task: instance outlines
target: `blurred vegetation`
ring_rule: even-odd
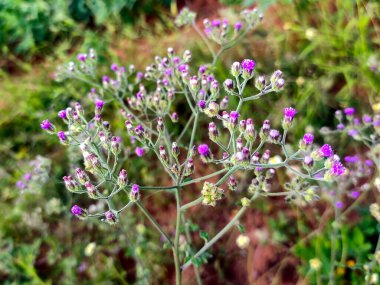
[[[74,223],[68,211],[73,199],[64,189],[61,180],[69,164],[74,166],[78,157],[73,153],[66,153],[52,137],[41,134],[39,124],[42,119],[49,117],[75,100],[88,104],[86,97],[89,87],[70,82],[62,84],[54,82],[53,74],[57,65],[91,47],[97,51],[102,72],[106,74],[109,64],[121,57],[122,64],[137,62],[137,68],[141,69],[152,60],[155,52],[163,53],[169,44],[180,50],[191,49],[196,67],[210,59],[206,49],[192,32],[174,30],[170,17],[170,1],[102,0],[0,0],[0,119],[0,215],[0,283],[5,284],[72,284],[78,282],[97,284],[124,284],[138,280],[144,284],[170,276],[166,250],[154,247],[157,236],[142,224],[142,220],[128,212],[119,227],[110,230],[107,225],[94,222]],[[335,109],[353,105],[364,113],[369,111],[372,104],[377,103],[380,92],[379,74],[371,68],[371,59],[380,57],[380,3],[376,1],[317,0],[280,1],[257,1],[266,10],[264,24],[227,55],[223,56],[215,73],[223,79],[228,77],[228,66],[236,59],[253,58],[258,62],[258,73],[268,73],[277,68],[284,72],[287,84],[283,93],[266,98],[244,111],[244,116],[251,116],[259,123],[270,114],[277,122],[282,114],[271,112],[289,104],[295,105],[302,118],[295,127],[293,139],[297,138],[310,126],[316,128],[332,124]],[[362,211],[362,223],[354,226],[348,225],[342,229],[342,236],[350,241],[346,262],[352,257],[356,263],[349,270],[347,265],[341,281],[350,280],[355,284],[360,284],[361,271],[355,269],[373,249],[368,242],[375,234],[368,229],[374,227],[367,212]],[[307,244],[298,243],[293,252],[301,261],[300,274],[312,276],[311,284],[316,284],[318,275],[310,271],[309,261],[317,254],[323,263],[321,275],[326,275],[329,257],[328,239],[331,228],[327,228]],[[51,179],[31,192],[18,190],[14,185],[28,170],[29,161],[34,160],[39,153],[53,161],[49,174]],[[285,243],[294,238],[285,216],[268,222],[275,242]],[[137,160],[132,175],[148,181],[153,179],[151,167]],[[223,1],[222,5],[231,5],[219,12],[229,17],[242,6],[251,5],[253,1]],[[113,125],[119,116],[117,111],[106,113]],[[165,200],[154,197],[156,203],[165,205]],[[249,85],[247,92],[255,92],[254,87]],[[347,142],[341,141],[341,146],[347,146]],[[89,245],[95,240],[95,247]]]

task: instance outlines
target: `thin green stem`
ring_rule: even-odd
[[[140,201],[137,201],[136,203],[140,209],[148,219],[154,226],[167,240],[171,245],[173,247],[175,246],[169,237],[164,231],[159,224],[155,219],[142,204]]]
[[[206,251],[213,245],[228,232],[231,228],[235,226],[236,223],[242,215],[246,212],[248,208],[247,206],[243,206],[237,213],[233,219],[213,238],[209,241],[194,255],[192,259],[196,259]],[[182,267],[182,271],[186,270],[188,267],[192,265],[192,260],[187,261]],[[250,200],[251,202],[256,199],[259,195],[257,191],[252,197]]]

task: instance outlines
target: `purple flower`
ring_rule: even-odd
[[[354,156],[346,156],[344,157],[344,161],[347,163],[357,163],[359,161],[359,157],[356,155]]]
[[[283,111],[285,118],[285,120],[290,121],[292,121],[297,112],[296,109],[295,109],[291,107],[286,107],[286,109],[285,107]]]
[[[306,145],[310,145],[312,144],[314,139],[314,135],[310,133],[306,133],[303,138],[303,143]]]
[[[201,65],[199,68],[199,72],[200,74],[204,74],[207,68],[205,65]]]
[[[200,100],[198,104],[200,109],[205,109],[206,105],[206,102],[204,100]]]
[[[111,65],[110,69],[115,72],[118,71],[118,65],[114,63],[114,64]]]
[[[78,60],[83,62],[86,61],[87,57],[87,54],[81,53],[83,54],[78,54],[77,57]]]
[[[106,213],[104,214],[107,221],[112,223],[116,222],[116,218],[115,214],[111,211],[106,211],[108,212],[104,212]]]
[[[58,117],[60,117],[62,119],[67,119],[67,117],[66,110],[62,110],[58,112]]]
[[[49,120],[44,120],[40,125],[42,129],[47,130],[52,130],[52,125]]]
[[[230,121],[232,124],[236,124],[240,115],[239,114],[237,111],[231,111],[229,117]]]
[[[142,157],[143,156],[145,152],[144,148],[140,147],[136,147],[135,152],[138,157]]]
[[[103,85],[104,83],[108,83],[110,81],[108,76],[106,75],[105,74],[102,78]]]
[[[134,184],[133,184],[131,188],[131,192],[134,194],[138,194],[140,189],[139,186],[140,185]]]
[[[240,31],[242,28],[242,23],[241,22],[237,22],[236,24],[235,22],[235,29],[236,31]]]
[[[250,59],[244,59],[241,64],[241,66],[245,72],[251,73],[254,69],[256,64],[254,60]]]
[[[365,159],[365,164],[370,167],[372,167],[374,164],[372,160],[367,159],[366,161]]]
[[[340,123],[340,124],[337,125],[337,129],[340,130],[342,130],[346,127],[344,125]]]
[[[24,179],[28,181],[31,180],[32,175],[30,174],[32,173],[27,173],[24,175]]]
[[[213,28],[214,27],[219,27],[221,22],[220,21],[219,19],[214,19],[216,20],[213,20],[211,24]]]
[[[344,114],[345,112],[346,116],[353,116],[353,115],[355,112],[355,108],[351,107],[346,108],[344,110]]]
[[[23,181],[19,180],[18,182],[17,180],[16,187],[18,187],[20,189],[25,189],[26,187],[25,183]]]
[[[141,72],[137,72],[136,77],[139,81],[140,80],[144,77],[144,74]]]
[[[210,155],[210,151],[208,145],[206,144],[202,144],[198,146],[198,152],[201,156],[208,157]]]
[[[364,123],[371,123],[372,121],[372,117],[366,114],[364,115],[363,115],[362,119]]]
[[[346,170],[342,163],[338,162],[340,161],[335,161],[331,169],[330,168],[331,173],[335,176],[340,176],[344,174]]]
[[[355,199],[359,197],[360,196],[360,192],[358,191],[352,191],[351,193],[351,197]]]
[[[324,157],[329,157],[333,156],[333,152],[332,147],[328,144],[324,144],[319,150],[319,154]]]
[[[101,110],[102,109],[104,105],[104,101],[98,99],[98,100],[95,101],[95,103],[96,109]]]
[[[71,209],[71,213],[74,215],[79,216],[77,215],[82,215],[83,213],[83,209],[77,205],[74,205]]]
[[[343,208],[344,205],[342,201],[338,201],[335,203],[335,207],[339,209]]]
[[[358,130],[354,129],[350,129],[347,133],[349,136],[354,137],[358,135],[359,134]]]
[[[63,142],[67,140],[67,138],[64,131],[59,131],[57,134],[58,137],[61,142]]]
[[[139,189],[140,191],[139,185],[135,184],[133,184],[131,188],[131,192],[129,193],[129,197],[132,202],[137,202],[135,201],[139,200],[140,196]]]

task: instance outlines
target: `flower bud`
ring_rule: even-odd
[[[260,89],[260,91],[264,89],[266,85],[266,81],[265,76],[262,75],[258,77],[255,81],[255,86],[259,91]]]
[[[114,212],[112,211],[108,211],[104,213],[105,217],[105,221],[109,223],[111,225],[116,224],[118,220]]]
[[[66,189],[71,192],[76,192],[78,190],[78,186],[74,179],[69,175],[68,176],[64,176],[63,178]]]
[[[219,135],[219,133],[216,126],[214,122],[210,122],[209,124],[208,131],[210,140],[215,141],[216,141]]]
[[[87,210],[86,210],[82,208],[77,205],[74,205],[71,209],[71,213],[77,217],[81,219],[85,219],[86,218],[88,214],[87,215]]]
[[[250,119],[250,118],[246,120],[246,125],[244,133],[244,137],[247,141],[252,142],[255,140],[256,136],[256,134],[254,126],[252,119]],[[269,127],[270,129],[270,126]]]
[[[160,156],[163,160],[163,161],[168,162],[168,157],[166,153],[166,151],[164,147],[165,146],[160,145],[162,146],[159,146],[159,150]]]
[[[172,154],[174,157],[178,157],[180,152],[179,148],[176,142],[173,142],[172,145]]]
[[[237,189],[237,181],[235,177],[233,176],[231,176],[229,177],[228,186],[231,191],[236,191]]]
[[[231,79],[226,79],[223,83],[224,89],[225,87],[226,92],[231,93],[233,91],[234,87],[234,81]]]
[[[215,102],[210,102],[206,109],[204,111],[206,115],[212,118],[213,117],[214,117],[218,114],[219,110],[219,105]]]
[[[171,118],[173,123],[177,123],[179,119],[179,117],[177,113],[175,112],[174,111],[171,115]]]
[[[185,176],[187,176],[191,175],[194,171],[194,166],[193,159],[191,158],[189,158],[186,164],[185,172]]]
[[[117,185],[122,188],[125,187],[128,182],[127,171],[124,169],[122,169],[119,174],[118,177]]]
[[[310,133],[306,133],[303,138],[304,139],[300,140],[299,144],[299,148],[302,150],[306,150],[307,148],[313,144],[314,136],[314,135]]]
[[[86,173],[82,169],[78,168],[76,168],[76,177],[80,184],[83,185],[89,180],[89,179]]]
[[[140,190],[139,185],[135,184],[133,184],[131,188],[131,190],[129,196],[129,197],[132,202],[135,202],[139,200],[140,199],[140,195],[139,190]]]
[[[231,67],[231,74],[235,77],[239,76],[241,72],[241,66],[239,62],[234,62]]]
[[[201,158],[203,162],[208,162],[211,158],[212,160],[212,155],[209,148],[207,144],[200,144],[197,149],[199,154],[200,154]]]
[[[122,138],[113,136],[111,140],[111,149],[112,153],[116,156],[120,153],[120,143],[121,139]]]
[[[220,104],[220,109],[223,110],[227,109],[229,101],[229,99],[226,95],[222,100]]]
[[[40,125],[42,129],[47,131],[48,133],[53,134],[55,130],[55,126],[48,120],[44,120]]]
[[[263,125],[260,131],[260,138],[263,140],[265,140],[267,137],[269,133],[270,129],[270,122],[269,120],[265,120],[263,123]]]
[[[89,197],[93,199],[96,198],[96,190],[93,184],[92,184],[88,181],[86,182],[84,183],[86,184],[84,184],[88,192]]]

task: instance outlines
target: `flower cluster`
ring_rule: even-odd
[[[223,196],[224,191],[220,188],[216,186],[216,185],[209,182],[205,182],[202,189],[201,193],[203,197],[203,199],[202,203],[205,205],[209,205],[214,207],[216,205],[216,201],[221,199]]]

